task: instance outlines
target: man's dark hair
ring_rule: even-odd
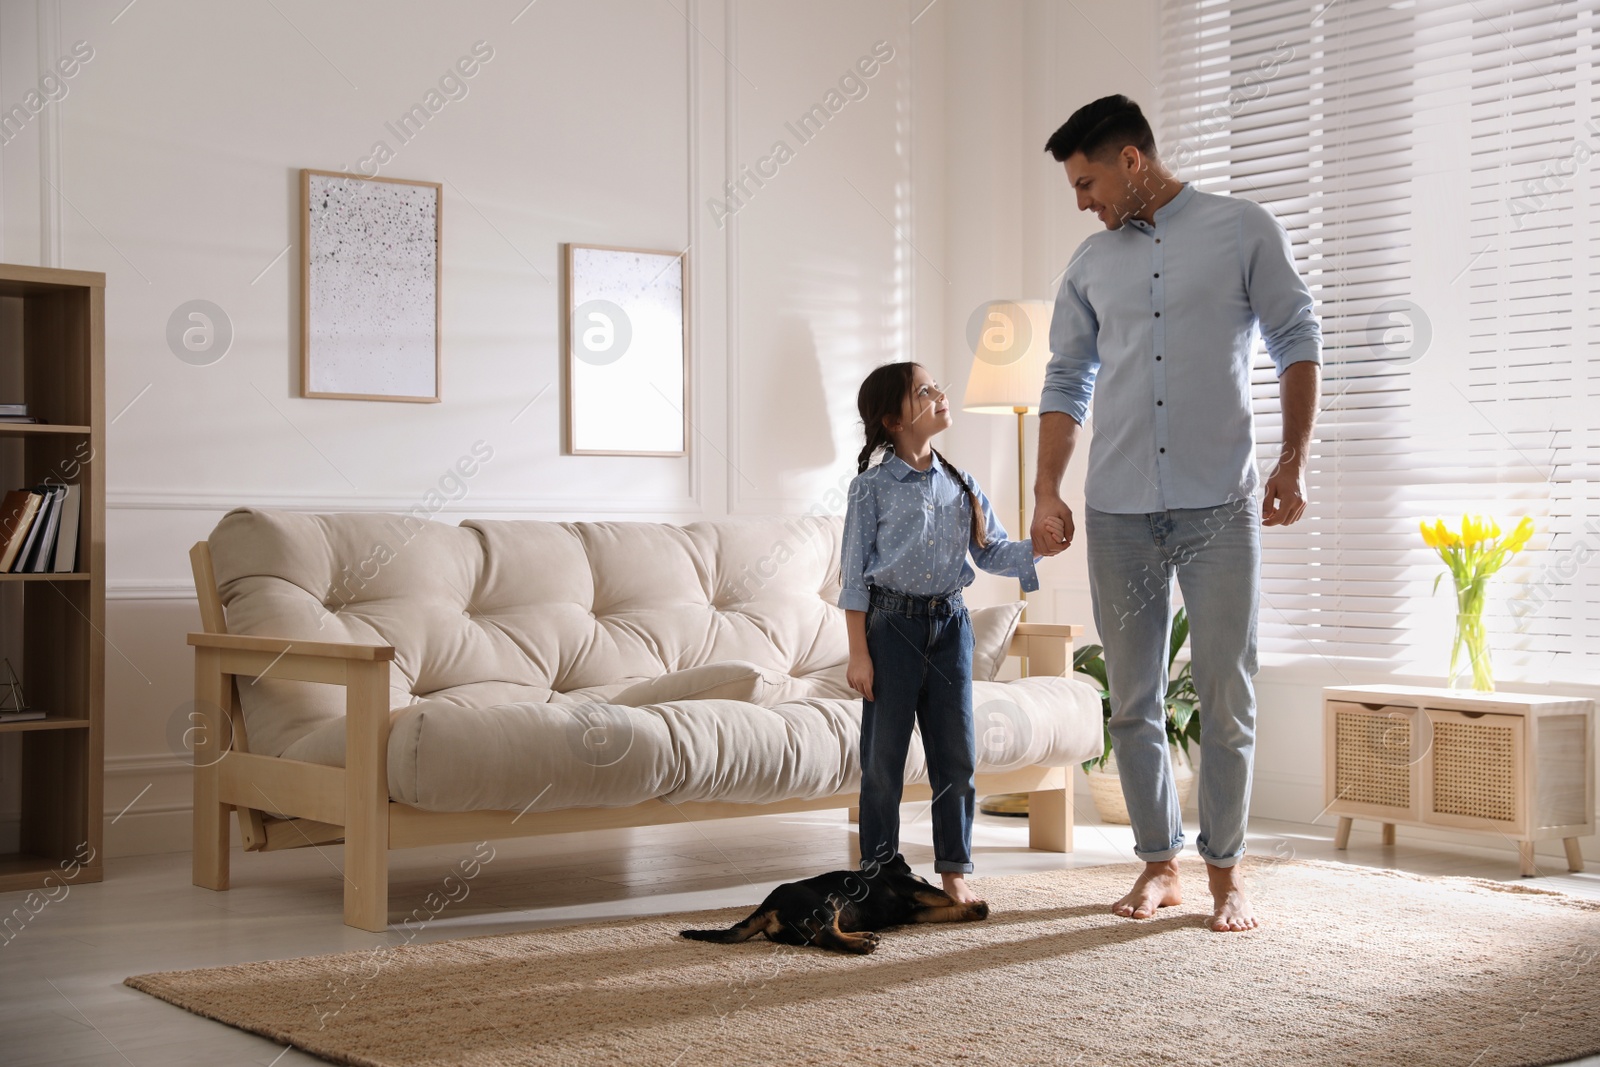
[[[1048,140],[1045,148],[1057,162],[1063,162],[1076,152],[1082,152],[1086,157],[1095,158],[1118,153],[1127,145],[1135,146],[1144,154],[1153,158],[1157,156],[1154,134],[1139,106],[1125,95],[1118,94],[1098,99],[1078,109]]]

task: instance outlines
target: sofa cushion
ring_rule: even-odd
[[[970,609],[969,614],[974,637],[973,680],[993,680],[1003,665],[1025,605],[1023,600],[999,605]]]
[[[763,705],[773,704],[775,698],[790,688],[791,678],[785,673],[766,669],[745,661],[724,661],[672,672],[652,680],[635,684],[609,698],[610,702],[631,707],[674,701],[697,699],[727,699]]]
[[[388,762],[390,792],[394,800],[432,811],[515,810],[546,811],[578,806],[626,806],[651,800],[756,803],[834,795],[859,788],[860,699],[807,698],[766,707],[735,700],[670,701],[636,708],[589,699],[463,707],[431,699],[394,710]],[[1098,695],[1093,687],[1074,677],[1034,677],[1005,682],[977,681],[973,691],[980,773],[1032,766],[1070,766],[1099,753],[1102,740]],[[296,747],[295,758],[343,766],[344,730],[325,728]],[[913,737],[906,765],[906,782],[927,782],[920,736]]]

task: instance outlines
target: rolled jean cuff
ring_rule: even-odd
[[[1156,851],[1144,851],[1135,847],[1134,851],[1136,856],[1142,861],[1148,863],[1157,863],[1169,861],[1178,856],[1183,850],[1184,845],[1182,841],[1167,849]]]
[[[974,866],[971,862],[965,862],[941,860],[936,860],[934,867],[936,873],[972,873]]]
[[[1240,852],[1228,857],[1214,857],[1201,853],[1202,858],[1210,866],[1221,868],[1230,868],[1239,863],[1244,854],[1242,850]]]

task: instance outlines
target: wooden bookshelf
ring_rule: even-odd
[[[0,573],[0,649],[16,670],[29,706],[47,710],[46,719],[0,724],[0,810],[20,812],[17,840],[0,845],[0,892],[102,880],[105,566],[104,274],[0,263],[0,402],[24,402],[41,423],[0,423],[0,491],[54,482],[80,484],[82,492],[75,571],[67,573]]]

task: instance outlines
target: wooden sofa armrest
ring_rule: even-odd
[[[345,895],[345,922],[366,930],[383,930],[387,895],[388,806],[387,757],[390,732],[389,683],[394,647],[191,631],[187,642],[195,648],[195,714],[199,727],[194,752],[194,884],[211,889],[228,888],[229,811],[238,808],[247,850],[261,849],[267,842],[261,808],[325,821],[339,813],[346,846],[346,879],[359,889]],[[243,722],[234,692],[236,677],[267,677],[342,685],[345,689],[346,756],[343,770],[303,764],[248,753],[242,734]],[[262,782],[273,781],[273,795],[266,794]]]
[[[1065,676],[1071,673],[1074,639],[1083,633],[1084,626],[1077,624],[1059,624],[1019,622],[1007,652],[1007,656],[1017,656],[1023,659],[1023,676]]]
[[[395,652],[394,646],[280,638],[263,636],[200,632],[188,632],[187,639],[190,646],[278,653],[290,652],[297,655],[355,660],[393,660]]]
[[[345,841],[345,923],[374,933],[386,928],[390,797],[387,782],[390,665],[396,655],[393,646],[229,634],[208,540],[192,545],[190,556],[204,631],[188,633],[188,644],[195,648],[195,712],[202,725],[195,748],[193,881],[196,886],[226,890],[229,881],[230,811],[237,809],[247,849],[256,850],[268,843],[256,795],[268,770],[278,772],[272,780],[283,786],[284,806],[265,796],[263,800],[289,815],[303,797],[315,794],[324,815],[340,814]],[[234,676],[262,677],[270,672],[277,678],[337,684],[345,687],[346,760],[342,771],[249,754]],[[238,754],[230,767],[221,766],[231,750]]]

